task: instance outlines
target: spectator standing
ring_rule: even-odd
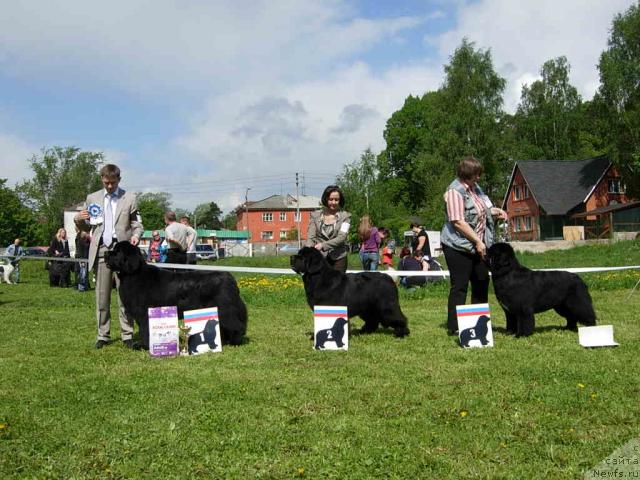
[[[152,236],[147,253],[147,262],[154,263],[163,263],[166,259],[166,246],[164,238],[162,238],[157,230],[152,230]]]
[[[457,177],[449,186],[444,195],[446,207],[446,220],[441,233],[441,243],[450,274],[450,291],[448,301],[448,311],[447,326],[449,334],[454,334],[458,330],[456,306],[465,304],[469,282],[471,284],[471,303],[486,303],[488,298],[489,274],[484,259],[487,248],[492,245],[494,237],[494,216],[507,221],[507,214],[502,209],[495,207],[477,183],[483,172],[482,164],[474,156],[467,156],[461,160],[457,168]]]
[[[350,213],[344,210],[345,200],[342,190],[337,185],[328,185],[321,196],[322,209],[311,214],[305,246],[314,247],[323,254],[330,266],[336,270],[346,273],[348,260],[348,249],[346,243],[347,236],[350,226]]]
[[[24,249],[21,246],[21,238],[16,238],[13,243],[8,246],[6,250],[6,255],[14,258],[10,259],[11,264],[14,268],[13,274],[13,280],[15,283],[19,283],[20,277],[20,272],[19,265],[20,257],[25,255]]]
[[[379,252],[382,241],[384,238],[384,232],[371,224],[370,216],[364,215],[361,220],[358,230],[358,234],[361,244],[359,255],[361,260],[363,270],[370,271],[376,271],[380,260]]]
[[[87,231],[81,231],[76,235],[75,246],[75,258],[80,259],[88,259],[91,240]],[[89,285],[88,264],[87,262],[78,262],[76,265],[76,282],[78,291],[83,292],[88,291],[90,287]]]
[[[51,285],[68,287],[70,285],[71,263],[65,262],[57,262],[53,261],[49,270],[50,283]],[[53,257],[70,258],[70,249],[65,228],[60,228],[52,240],[48,249],[48,255]],[[54,276],[57,280],[54,281]]]
[[[110,329],[110,306],[114,277],[113,273],[104,263],[104,253],[112,250],[118,241],[128,241],[136,247],[144,230],[135,195],[127,192],[118,186],[121,180],[120,168],[113,164],[105,164],[100,171],[100,177],[104,188],[88,195],[83,209],[74,218],[77,228],[91,233],[88,270],[97,267],[96,294],[98,333],[95,348],[100,349],[111,342]],[[120,327],[122,341],[127,348],[138,348],[133,339],[134,326],[132,320],[128,318],[118,295]],[[115,276],[116,287],[119,288],[119,278]]]
[[[392,239],[388,239],[385,243],[382,252],[382,258],[381,262],[384,269],[387,270],[392,269],[393,265],[393,257],[395,253],[395,241]]]
[[[410,225],[410,229],[414,232],[415,237],[412,243],[412,251],[421,250],[425,256],[432,257],[428,235],[424,227],[412,222]]]
[[[187,264],[197,264],[196,251],[197,240],[198,238],[197,231],[191,227],[189,218],[186,216],[182,216],[180,221],[189,231],[192,239],[189,244],[187,248]]]
[[[187,260],[187,256],[186,254],[191,238],[191,234],[186,226],[176,221],[176,214],[172,210],[165,213],[164,219],[166,226],[165,230],[166,240],[168,244],[167,259],[167,263],[186,264]]]

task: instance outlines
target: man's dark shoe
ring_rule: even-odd
[[[98,340],[95,345],[95,349],[101,349],[105,346],[109,344],[109,342],[104,340]]]
[[[139,344],[135,342],[131,339],[126,339],[128,340],[123,340],[123,345],[124,343],[125,347],[133,350],[140,350],[140,348]]]

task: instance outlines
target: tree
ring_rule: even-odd
[[[465,38],[452,56],[449,65],[445,66],[445,81],[440,90],[443,96],[442,105],[446,114],[439,126],[439,144],[438,155],[448,162],[450,174],[454,172],[457,164],[464,155],[473,154],[482,161],[485,172],[483,180],[483,187],[490,196],[496,197],[504,190],[505,186],[501,176],[501,161],[496,155],[500,139],[499,121],[502,114],[503,94],[506,82],[494,69],[490,50],[475,49],[474,44]]]
[[[138,205],[143,224],[146,230],[162,229],[165,227],[164,214],[171,209],[170,201],[171,195],[165,192],[161,192],[157,193],[153,192],[148,192],[146,193],[138,193]]]
[[[540,71],[542,79],[535,81],[530,85],[524,85],[522,89],[521,100],[515,116],[515,125],[518,137],[523,142],[523,158],[540,159],[564,159],[577,158],[580,153],[581,110],[581,99],[576,88],[569,83],[570,66],[566,57],[562,56],[545,62]]]
[[[182,217],[188,217],[190,220],[191,224],[193,224],[192,212],[186,209],[180,208],[175,208],[174,212],[175,212],[177,220],[179,221]]]
[[[431,188],[429,172],[425,178],[425,153],[432,155],[431,160],[435,158],[437,163],[445,162],[439,155],[439,137],[438,126],[443,122],[444,110],[441,92],[429,92],[420,98],[409,96],[401,109],[394,113],[388,121],[384,133],[387,147],[378,157],[378,165],[379,175],[385,179],[384,187],[393,202],[397,205],[406,205],[413,209],[419,208],[423,203]],[[441,168],[435,168],[436,173]]]
[[[237,215],[234,211],[230,211],[222,220],[222,225],[225,229],[232,230],[236,230],[237,226]]]
[[[503,173],[512,163],[511,157],[501,146],[501,135],[503,126],[502,95],[506,82],[498,75],[493,67],[490,50],[476,50],[473,43],[465,39],[450,58],[450,63],[444,67],[445,80],[441,88],[434,92],[428,92],[420,98],[409,96],[401,109],[393,114],[387,123],[384,135],[387,144],[386,148],[378,157],[378,166],[381,188],[389,193],[382,198],[390,199],[395,207],[417,213],[424,219],[424,224],[432,228],[440,228],[443,220],[442,194],[455,174],[457,164],[464,155],[473,154],[482,160],[485,170],[483,185],[485,191],[497,201],[501,199],[508,181],[508,176]]]
[[[623,14],[619,14],[614,18],[607,49],[601,54],[598,66],[601,84],[595,101],[602,101],[607,116],[608,130],[607,141],[612,161],[618,165],[624,178],[629,194],[636,197],[640,195],[640,4],[634,4]]]
[[[38,224],[37,241],[41,243],[48,243],[55,233],[63,224],[63,212],[66,207],[72,207],[84,201],[88,193],[99,189],[101,185],[98,168],[104,159],[102,153],[96,152],[84,152],[75,147],[55,147],[41,150],[41,156],[34,155],[30,161],[31,167],[34,172],[34,177],[20,184],[17,189],[23,202],[34,211]]]
[[[37,234],[36,222],[30,209],[25,207],[16,191],[6,186],[7,179],[0,179],[0,247],[6,247],[18,237],[24,239],[26,243],[30,243],[36,240]]]
[[[212,201],[213,202],[204,203],[199,205],[195,208],[192,221],[197,223],[200,228],[211,229],[220,229],[222,225],[220,218],[222,211],[216,203]]]

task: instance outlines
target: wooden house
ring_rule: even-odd
[[[584,225],[596,219],[597,213],[590,213],[604,207],[629,203],[631,199],[626,196],[624,184],[616,167],[604,155],[584,160],[533,160],[519,161],[515,164],[502,206],[509,216],[509,236],[514,241],[562,239],[564,226]],[[602,237],[602,231],[593,231],[591,237]]]

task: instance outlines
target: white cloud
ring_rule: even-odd
[[[268,1],[205,2],[195,1],[115,0],[105,3],[76,0],[49,0],[45,2],[10,2],[3,6],[0,22],[0,65],[7,74],[22,77],[56,71],[47,77],[53,81],[86,87],[87,82],[123,88],[144,95],[170,90],[176,92],[194,89],[199,92],[212,88],[235,88],[240,85],[267,84],[282,78],[302,78],[343,60],[426,20],[416,17],[373,20],[355,17],[347,4],[336,0],[301,2],[294,0]]]
[[[39,151],[27,143],[27,142],[15,135],[9,134],[4,134],[0,132],[0,163],[3,167],[0,171],[0,178],[7,178],[7,186],[12,186],[21,181],[30,178],[33,173],[30,166],[29,161],[34,154]]]
[[[631,0],[591,1],[578,0],[522,2],[509,0],[439,1],[448,14],[453,4],[456,11],[455,27],[447,32],[425,36],[425,46],[436,48],[436,57],[422,45],[408,53],[406,33],[421,28],[425,35],[430,21],[444,18],[444,10],[425,11],[413,16],[373,19],[360,18],[347,1],[248,0],[221,2],[150,0],[119,0],[103,3],[78,0],[50,0],[38,2],[5,2],[0,20],[0,67],[5,77],[46,79],[45,88],[72,86],[85,92],[120,89],[136,101],[169,105],[178,112],[169,122],[186,124],[174,138],[144,139],[158,147],[141,152],[144,164],[132,153],[115,144],[106,157],[123,167],[124,184],[143,191],[171,189],[175,206],[190,207],[214,197],[225,210],[243,201],[246,187],[252,186],[251,198],[280,192],[278,181],[256,180],[280,172],[325,172],[327,181],[369,146],[376,152],[384,147],[383,132],[388,116],[401,107],[408,94],[419,95],[439,87],[443,78],[443,66],[465,35],[480,48],[491,48],[496,69],[508,80],[504,107],[514,109],[520,97],[521,85],[535,80],[544,61],[565,54],[572,66],[571,80],[585,98],[590,98],[598,84],[597,64],[614,15],[631,5]],[[394,65],[385,67],[365,63],[361,58],[372,58],[379,44],[405,49]],[[15,137],[0,135],[0,155],[5,151],[34,151]],[[186,105],[200,105],[199,110],[185,112]],[[312,183],[312,194],[319,193],[322,185]],[[280,187],[290,192],[290,184]]]
[[[441,68],[425,65],[391,70],[378,77],[365,65],[360,63],[336,72],[328,78],[288,85],[262,92],[237,91],[232,95],[218,96],[211,99],[206,112],[195,120],[192,131],[178,139],[177,144],[202,157],[202,164],[215,171],[220,178],[234,178],[261,173],[289,171],[327,172],[326,178],[337,175],[344,164],[356,160],[367,146],[377,150],[384,148],[383,132],[387,118],[401,106],[408,94],[420,95],[439,86]]]
[[[435,41],[443,55],[451,55],[464,36],[475,42],[477,48],[491,48],[495,69],[508,80],[508,86],[505,95],[505,108],[513,112],[520,98],[521,82],[538,78],[540,69],[545,61],[564,55],[568,58],[572,68],[570,79],[584,99],[591,99],[599,83],[597,65],[601,52],[605,49],[609,31],[614,16],[624,11],[632,4],[632,0],[589,1],[579,0],[541,0],[533,2],[506,0],[482,0],[471,4],[459,6],[457,28],[438,37]],[[430,43],[434,42],[434,38],[427,38]]]

